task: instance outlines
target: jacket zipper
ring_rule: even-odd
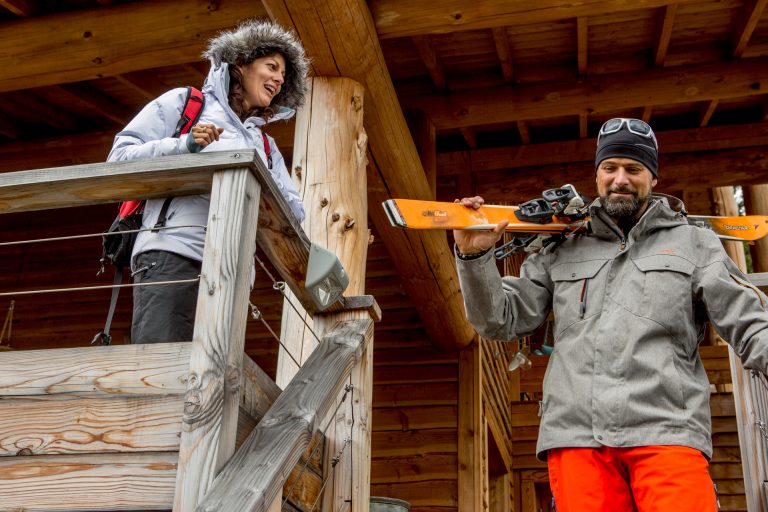
[[[586,310],[586,306],[587,288],[588,278],[584,278],[580,296],[580,314],[579,318],[583,320]]]

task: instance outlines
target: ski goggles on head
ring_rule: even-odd
[[[631,133],[643,137],[652,141],[654,147],[658,152],[658,143],[654,133],[650,126],[642,120],[630,118],[614,118],[605,122],[601,127],[598,136],[598,143],[602,136],[619,132],[624,128]]]

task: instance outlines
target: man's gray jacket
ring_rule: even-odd
[[[711,231],[690,225],[680,212],[683,204],[673,198],[654,196],[647,210],[626,238],[596,201],[590,208],[592,234],[570,237],[558,247],[552,245],[525,259],[520,278],[500,277],[490,253],[473,260],[456,259],[468,318],[480,335],[490,339],[512,340],[532,333],[553,309],[555,321],[555,346],[545,373],[537,456],[544,459],[546,450],[561,447],[625,447],[649,445],[682,445],[698,449],[711,459],[710,385],[697,348],[704,335],[704,323],[710,319],[720,336],[729,341],[746,367],[765,372],[768,364],[768,317],[765,295],[752,286],[727,256],[718,238]]]

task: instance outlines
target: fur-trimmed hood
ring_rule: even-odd
[[[301,44],[294,34],[271,21],[249,20],[240,23],[236,29],[224,31],[209,41],[209,45],[203,56],[211,60],[214,66],[226,63],[233,65],[246,65],[258,58],[277,52],[283,55],[286,61],[286,76],[280,92],[273,100],[274,105],[295,109],[303,104],[307,88],[306,79],[309,66],[309,61]]]

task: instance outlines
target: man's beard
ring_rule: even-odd
[[[638,193],[624,188],[616,188],[608,191],[608,195],[600,197],[603,208],[610,216],[617,220],[628,219],[634,219],[643,211],[648,204],[650,199],[650,194],[643,196],[639,196]],[[618,192],[632,194],[632,198],[614,197],[611,196],[611,192]]]

